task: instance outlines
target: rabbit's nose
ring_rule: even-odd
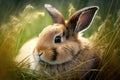
[[[41,52],[38,54],[39,58],[43,53],[44,52]]]

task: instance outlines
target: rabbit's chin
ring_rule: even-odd
[[[39,62],[48,63],[46,64],[52,65],[63,64],[71,61],[72,59],[73,58],[69,58],[65,60],[61,60],[57,61],[59,60],[51,61],[46,59],[42,56],[40,57],[39,58]]]

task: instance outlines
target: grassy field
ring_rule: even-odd
[[[95,80],[118,80],[118,79],[120,75],[120,62],[119,64],[120,58],[120,36],[119,38],[120,30],[120,7],[118,6],[119,0],[113,1],[114,0],[107,1],[101,0],[93,0],[93,3],[89,0],[81,1],[83,0],[76,0],[76,2],[73,0],[68,1],[61,0],[61,2],[57,0],[53,3],[52,0],[48,1],[42,1],[38,5],[37,1],[35,2],[31,0],[31,3],[34,2],[33,6],[29,5],[30,2],[28,0],[28,5],[26,4],[22,4],[25,2],[20,2],[22,3],[18,5],[24,5],[26,7],[22,7],[18,12],[17,15],[13,14],[14,15],[7,16],[9,20],[4,20],[3,23],[1,19],[0,19],[1,23],[0,30],[0,80],[46,80],[42,74],[39,78],[35,73],[35,71],[25,69],[21,67],[17,67],[18,64],[14,63],[14,59],[18,52],[21,46],[28,40],[34,37],[38,36],[38,35],[44,27],[50,24],[52,24],[52,21],[49,15],[45,10],[43,6],[44,3],[50,3],[53,5],[62,12],[66,19],[70,18],[69,17],[69,13],[70,5],[71,3],[73,5],[75,10],[73,10],[74,13],[74,11],[86,6],[94,5],[98,5],[100,8],[90,28],[86,31],[85,31],[83,36],[90,39],[94,44],[94,47],[98,49],[100,54],[100,56],[102,59],[102,65],[97,75]],[[49,79],[57,80],[58,78],[63,76],[56,76],[48,78]],[[66,5],[63,9],[62,5]],[[5,18],[8,19],[4,16],[0,18]],[[0,8],[2,11],[4,10]],[[60,5],[62,6],[57,6]]]

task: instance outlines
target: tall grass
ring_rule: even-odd
[[[44,76],[44,72],[38,77],[35,71],[34,71],[20,67],[18,67],[14,61],[14,59],[19,50],[19,49],[23,44],[24,42],[33,37],[38,35],[42,28],[50,23],[51,23],[49,17],[46,13],[44,17],[44,13],[34,8],[33,6],[29,5],[24,9],[25,10],[18,15],[20,16],[11,16],[11,18],[9,22],[5,24],[0,27],[0,80],[41,80],[48,80]],[[90,26],[95,27],[99,24],[101,24],[99,27],[98,32],[97,32],[89,38],[94,43],[94,47],[98,49],[99,54],[100,54],[102,66],[100,66],[100,70],[97,75],[95,79],[96,80],[116,80],[119,78],[120,72],[120,62],[119,64],[120,58],[120,54],[119,56],[120,50],[120,36],[119,38],[120,30],[120,11],[118,11],[118,15],[116,20],[114,21],[113,22],[112,16],[109,15],[104,21],[101,20],[101,16],[96,16],[94,22],[93,20],[93,25]],[[62,74],[57,76],[51,77],[51,75],[48,79],[57,80],[58,79],[66,75]],[[69,13],[70,16],[74,11],[74,7],[70,6],[72,10]],[[90,29],[94,31],[94,29],[97,30],[96,28],[92,28]],[[68,72],[65,73],[69,76]],[[87,35],[88,34],[84,35],[87,36]],[[98,23],[99,22],[100,20],[100,23]],[[72,11],[73,9],[73,12]],[[97,19],[97,22],[96,21]]]
[[[17,68],[15,63],[14,60],[15,56],[18,52],[18,51],[21,46],[26,40],[30,38],[30,36],[35,36],[35,33],[34,28],[37,28],[40,32],[41,28],[42,27],[39,27],[40,22],[39,22],[42,17],[43,15],[44,17],[44,13],[39,11],[35,9],[30,5],[29,5],[24,9],[25,10],[18,15],[20,16],[14,17],[16,16],[11,16],[11,18],[9,22],[5,24],[0,27],[0,80],[2,79],[7,80],[12,80],[16,79],[18,75],[16,76],[17,71],[19,75],[22,76],[22,73],[23,70]],[[19,71],[21,72],[20,75],[18,71]]]
[[[114,21],[112,21],[112,16],[109,15],[103,22],[99,28],[97,33],[90,38],[92,39],[94,43],[94,47],[99,49],[100,56],[102,60],[101,59],[102,65],[100,68],[100,72],[99,72],[97,77],[95,77],[99,80],[117,80],[119,78],[120,74],[120,62],[119,64],[120,56],[120,36],[119,38],[120,32],[120,12],[118,12],[118,15],[116,20]]]

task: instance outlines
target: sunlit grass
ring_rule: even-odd
[[[24,11],[19,14],[19,16],[15,17],[17,16],[11,16],[11,18],[9,22],[5,24],[3,24],[0,28],[0,65],[1,63],[0,70],[0,79],[9,80],[14,80],[19,74],[19,76],[23,76],[20,78],[25,78],[24,74],[23,74],[25,70],[23,68],[23,71],[21,66],[21,70],[20,68],[19,70],[14,62],[15,55],[19,52],[18,51],[22,44],[32,36],[33,37],[38,35],[35,35],[35,31],[36,29],[40,31],[42,28],[43,27],[39,27],[41,23],[40,24],[40,20],[44,15],[44,13],[39,11],[35,9],[30,5],[28,5],[24,10]],[[29,71],[27,72],[25,73],[30,75]],[[17,74],[18,72],[18,75],[16,75]],[[17,72],[14,72],[15,71]],[[31,77],[32,79],[32,76]]]
[[[120,36],[119,38],[120,30],[120,22],[119,24],[120,20],[120,14],[118,11],[118,17],[113,23],[111,15],[110,17],[109,15],[101,25],[99,28],[97,33],[90,38],[94,41],[94,47],[98,48],[99,52],[102,55],[100,55],[102,59],[101,61],[102,65],[100,69],[100,73],[99,71],[97,78],[98,79],[102,80],[101,79],[102,76],[104,80],[115,80],[119,77],[120,73],[120,68],[119,70],[120,66],[119,59],[120,59],[118,53],[119,55],[120,49]],[[114,75],[115,74],[117,75]]]

